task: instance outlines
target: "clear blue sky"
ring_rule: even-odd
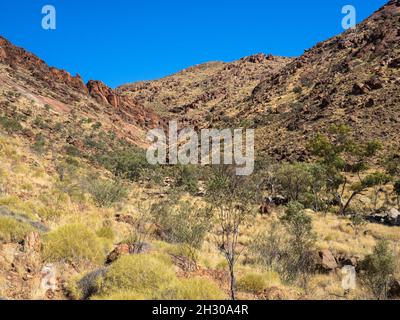
[[[357,22],[361,21],[387,2],[387,0],[243,0],[113,0],[109,1],[101,0],[0,0],[0,33],[15,44],[35,53],[50,65],[65,69],[73,74],[80,73],[84,80],[98,79],[113,87],[129,82],[160,78],[192,65],[215,60],[230,61],[259,52],[288,56],[297,56],[316,43],[342,32],[341,25],[341,8],[348,3],[354,5],[357,10]],[[53,4],[57,10],[57,29],[53,31],[46,31],[41,28],[41,8],[47,4]]]

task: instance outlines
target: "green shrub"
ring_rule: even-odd
[[[182,279],[176,284],[174,293],[171,299],[174,300],[223,300],[227,298],[226,294],[213,282],[207,279],[197,278],[191,279]]]
[[[36,153],[40,155],[45,153],[46,151],[46,141],[45,137],[41,134],[38,134],[35,139],[35,141],[33,145],[32,146],[32,150]]]
[[[296,94],[301,94],[303,90],[302,89],[301,87],[297,86],[295,88],[294,86],[293,92]]]
[[[265,289],[266,285],[266,281],[262,275],[261,274],[253,273],[249,273],[251,274],[246,274],[246,275],[239,279],[237,285],[239,290],[253,293],[257,293],[262,291]]]
[[[97,236],[101,238],[107,239],[113,241],[115,238],[115,234],[112,228],[108,226],[103,226],[103,227],[96,231]]]
[[[6,117],[2,116],[4,117],[0,117],[0,125],[10,134],[16,132],[18,132],[22,130],[22,127],[18,120],[13,118]]]
[[[94,200],[96,204],[101,207],[111,207],[115,203],[120,201],[127,197],[128,193],[127,187],[122,183],[118,181],[113,181],[97,179],[89,179],[87,187],[88,192],[90,193]]]
[[[181,188],[183,191],[188,192],[191,194],[194,194],[198,192],[198,182],[200,173],[197,167],[193,165],[182,165],[175,167],[174,174],[176,178],[175,183],[175,187]]]
[[[394,253],[390,249],[388,241],[380,241],[376,246],[372,254],[367,256],[360,266],[360,269],[363,270],[362,277],[363,282],[370,290],[373,295],[376,299],[386,299],[390,282],[394,274],[396,266]]]
[[[15,219],[8,217],[0,217],[0,242],[8,243],[11,242],[18,242],[22,241],[29,232],[34,229],[29,225],[21,222],[16,221]]]
[[[104,242],[96,236],[96,234],[83,225],[75,224],[70,225],[66,225],[45,235],[43,245],[43,252],[45,260],[51,262],[64,261],[81,263],[82,262],[100,263],[104,260],[107,247]]]
[[[107,155],[100,156],[98,162],[119,177],[130,180],[134,181],[138,181],[143,175],[150,167],[144,152],[136,148],[131,148],[131,149],[120,151],[115,151]]]
[[[176,276],[173,269],[172,264],[154,254],[140,254],[134,255],[124,256],[111,265],[104,278],[100,291],[100,296],[108,296],[120,292],[127,292],[153,299],[172,284],[176,280]]]

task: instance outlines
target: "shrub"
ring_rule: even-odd
[[[6,133],[12,134],[12,133],[21,131],[23,129],[21,125],[17,119],[6,117],[2,116],[4,117],[0,117],[0,125],[8,132]]]
[[[111,241],[113,241],[115,238],[115,234],[112,228],[113,227],[107,226],[103,226],[103,227],[96,231],[96,235],[101,238],[107,239]]]
[[[11,242],[18,242],[22,241],[29,232],[34,229],[29,225],[21,222],[16,221],[15,219],[8,217],[0,217],[0,242],[8,243]]]
[[[195,278],[191,279],[184,279],[178,282],[175,287],[175,291],[171,299],[176,300],[222,300],[227,298],[225,293],[213,282],[207,279]]]
[[[111,265],[104,278],[100,291],[100,296],[106,296],[120,292],[129,292],[152,299],[164,289],[168,287],[176,278],[172,265],[165,260],[155,255],[149,254],[140,254],[134,255],[124,256]]]
[[[99,158],[99,162],[109,170],[119,177],[130,180],[134,181],[138,181],[143,175],[150,167],[149,163],[147,161],[146,156],[144,152],[136,148],[132,148],[127,150],[117,151]]]
[[[82,276],[78,276],[74,277],[67,282],[66,287],[69,297],[75,300],[86,300],[90,298],[94,295],[98,293],[101,282],[107,271],[107,268],[103,267],[100,268],[85,274]]]
[[[390,249],[388,241],[380,241],[376,246],[372,254],[367,256],[364,261],[362,261],[360,268],[363,272],[362,278],[364,283],[371,291],[371,292],[376,299],[386,299],[389,285],[395,271],[396,264],[395,263],[395,258],[393,253]]]
[[[277,179],[278,183],[281,188],[283,193],[289,200],[293,201],[297,201],[301,198],[304,193],[308,192],[309,187],[311,184],[311,175],[306,165],[301,163],[297,163],[293,164],[285,164],[281,166],[278,170],[277,175]]]
[[[296,94],[301,94],[303,90],[302,89],[300,86],[296,86],[295,88],[294,86],[293,92]]]
[[[40,134],[38,134],[35,139],[35,141],[33,145],[32,146],[32,150],[36,153],[40,155],[46,152],[46,141],[44,136]]]
[[[45,235],[43,246],[43,252],[45,260],[52,262],[64,261],[81,263],[85,262],[100,263],[104,260],[106,251],[106,246],[103,241],[96,236],[96,234],[83,225],[75,224],[66,225]]]
[[[175,187],[181,188],[185,191],[191,193],[189,194],[194,194],[198,191],[198,187],[199,171],[196,166],[192,165],[184,165],[182,166],[177,166],[174,175],[176,176]]]
[[[251,274],[246,274],[246,275],[239,279],[237,285],[239,290],[253,293],[257,293],[260,292],[265,289],[266,285],[266,282],[263,276],[259,274],[255,273],[249,273]]]
[[[210,216],[207,210],[199,208],[199,207],[188,202],[180,202],[177,207],[166,204],[163,208],[153,207],[152,213],[154,214],[157,221],[164,231],[165,235],[165,240],[173,243],[177,243],[183,246],[182,250],[195,266],[197,259],[197,254],[196,249],[200,249],[203,243],[206,234],[210,227]]]
[[[289,236],[287,248],[282,256],[281,263],[281,271],[285,280],[289,282],[299,278],[302,282],[301,284],[305,290],[307,287],[308,280],[314,269],[312,256],[312,252],[315,241],[315,236],[312,231],[312,219],[306,215],[301,204],[297,202],[290,202],[283,217],[281,219]]]
[[[96,204],[101,207],[111,207],[115,203],[120,201],[127,197],[128,193],[127,187],[122,183],[118,181],[113,181],[97,179],[89,179],[87,189],[93,198]]]

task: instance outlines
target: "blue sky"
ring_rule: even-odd
[[[259,52],[269,53],[286,56],[297,56],[318,42],[342,32],[341,21],[343,16],[341,10],[344,5],[351,4],[357,9],[357,22],[361,21],[387,2],[387,0],[309,0],[305,1],[295,0],[213,0],[115,0],[109,1],[95,0],[0,0],[0,34],[14,43],[38,55],[50,65],[67,70],[73,74],[79,73],[85,81],[92,79],[98,79],[113,87],[129,82],[159,78],[173,73],[192,65],[215,60],[230,61]],[[42,30],[41,21],[43,16],[41,12],[42,7],[48,4],[54,5],[57,10],[57,30]]]

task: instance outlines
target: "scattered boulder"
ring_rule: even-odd
[[[390,225],[396,226],[400,226],[400,211],[395,208],[391,208],[387,214],[387,220]]]
[[[400,226],[400,211],[395,208],[393,208],[388,211],[379,212],[379,211],[372,214],[366,217],[366,218],[369,222],[376,223],[384,224],[390,226]]]
[[[383,88],[383,86],[382,82],[379,77],[375,76],[376,77],[373,77],[369,80],[365,82],[365,84],[369,90],[377,90]]]
[[[55,265],[50,263],[45,265],[44,265],[41,271],[40,293],[40,295],[43,299],[47,299],[49,300],[53,299],[58,288],[57,270]]]
[[[388,294],[389,298],[393,299],[400,298],[400,280],[393,280],[390,284],[389,286],[389,290]]]
[[[352,93],[354,95],[361,95],[365,93],[365,90],[362,85],[355,83],[352,88],[351,94]]]
[[[391,60],[388,65],[389,68],[393,68],[397,69],[400,68],[400,58],[396,58],[392,60]]]
[[[127,244],[119,244],[113,251],[109,253],[106,259],[106,264],[111,264],[122,256],[130,254],[131,250],[130,246]]]
[[[324,273],[328,273],[334,271],[338,266],[337,262],[334,256],[330,250],[325,249],[317,252],[315,259],[315,265],[317,270]]]
[[[289,202],[289,200],[283,196],[279,195],[272,197],[267,197],[265,200],[265,204],[270,205],[276,206],[280,206],[287,205]]]
[[[350,266],[357,267],[359,263],[359,257],[354,256],[350,256],[346,254],[342,253],[341,253],[337,255],[336,254],[335,258],[337,262],[339,267],[342,268],[345,266]]]

